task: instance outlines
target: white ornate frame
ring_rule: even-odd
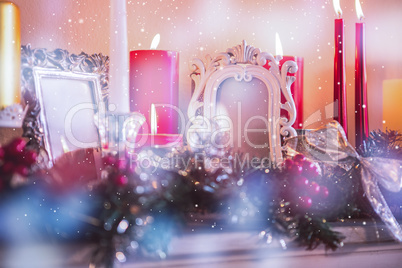
[[[283,161],[282,152],[284,149],[281,145],[281,137],[289,137],[296,136],[296,130],[292,127],[296,118],[296,107],[290,91],[291,84],[295,81],[295,77],[287,75],[297,71],[297,64],[293,61],[286,61],[279,70],[279,62],[283,56],[275,56],[266,52],[261,52],[260,49],[249,46],[244,40],[240,45],[227,49],[226,52],[217,54],[213,59],[210,55],[206,55],[206,60],[194,59],[192,65],[193,71],[191,76],[195,84],[195,89],[188,108],[188,115],[191,125],[187,134],[197,132],[207,122],[212,122],[216,112],[217,91],[221,83],[229,78],[233,78],[237,81],[242,81],[249,82],[254,78],[261,80],[265,85],[268,91],[269,100],[268,103],[268,123],[270,158],[277,165]],[[289,115],[289,119],[280,116],[281,109],[286,110]],[[281,103],[281,93],[286,98],[286,103]],[[269,70],[263,67],[269,61],[270,68]]]

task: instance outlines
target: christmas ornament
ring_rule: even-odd
[[[25,140],[21,138],[16,138],[6,145],[0,148],[0,177],[1,185],[0,189],[6,187],[10,187],[15,184],[25,183],[33,165],[36,163],[37,155],[34,151],[27,149]]]

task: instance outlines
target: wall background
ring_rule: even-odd
[[[332,102],[333,90],[333,32],[335,15],[331,0],[162,0],[134,1],[127,0],[128,20],[128,37],[130,50],[149,48],[153,36],[157,33],[161,33],[161,42],[158,49],[175,50],[180,51],[180,107],[185,110],[190,99],[191,85],[189,63],[192,58],[224,51],[228,48],[239,44],[244,38],[249,44],[275,54],[275,31],[280,34],[285,55],[295,55],[304,57],[304,118],[309,120],[306,127],[316,127],[322,124],[331,114],[325,114],[325,107]],[[44,47],[49,49],[62,48],[77,54],[81,52],[109,54],[109,0],[11,0],[21,8],[22,45],[30,43],[34,47]],[[367,66],[370,130],[382,128],[382,82],[386,79],[402,78],[402,0],[366,0],[361,2],[366,19]],[[353,0],[340,0],[345,21],[348,107],[349,139],[354,135],[354,76],[355,24],[357,20]]]

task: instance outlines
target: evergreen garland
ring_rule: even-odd
[[[174,152],[149,149],[142,151],[151,164],[143,168],[139,162],[134,166],[128,161],[109,156],[103,158],[102,178],[89,183],[85,180],[74,186],[75,191],[54,192],[60,185],[52,178],[52,172],[29,173],[35,155],[24,148],[25,144],[20,140],[0,149],[0,169],[7,170],[7,159],[26,165],[28,170],[20,168],[1,173],[2,197],[0,211],[19,192],[18,198],[29,201],[32,205],[30,218],[46,219],[46,226],[40,226],[40,221],[31,222],[27,232],[34,232],[43,238],[67,240],[76,239],[96,242],[97,246],[90,257],[90,262],[96,265],[102,264],[113,268],[116,261],[124,262],[129,258],[167,258],[168,246],[172,237],[181,233],[192,215],[203,215],[218,213],[225,218],[225,222],[234,227],[258,230],[260,238],[267,244],[277,238],[286,249],[285,238],[293,240],[310,251],[321,244],[327,249],[335,250],[342,245],[343,235],[332,230],[329,222],[356,215],[359,211],[357,205],[362,198],[358,162],[349,170],[311,162],[300,155],[286,159],[282,166],[273,168],[262,165],[258,168],[246,168],[235,163],[237,155],[232,152],[224,153],[192,152],[186,147]],[[401,157],[402,151],[399,147],[402,135],[394,131],[380,132],[373,132],[360,151],[365,156]],[[23,177],[26,183],[18,188],[11,188],[11,178],[16,178],[13,173]],[[160,165],[162,158],[181,160],[166,168]],[[216,165],[204,165],[212,159]],[[49,217],[49,211],[56,214]]]
[[[387,158],[402,159],[402,134],[395,130],[386,129],[385,133],[381,130],[371,131],[369,136],[358,149],[359,154],[365,157],[382,157]]]

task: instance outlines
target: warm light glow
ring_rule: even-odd
[[[20,13],[18,8],[15,4],[8,2],[0,2],[0,77],[0,110],[8,106],[20,103],[21,88],[20,85],[20,61],[21,63],[20,55],[21,48],[20,35]]]
[[[62,147],[64,153],[66,153],[70,151],[69,147],[65,138],[63,137],[65,136],[61,136],[60,139],[60,140]]]
[[[155,106],[154,104],[151,104],[151,134],[157,134],[157,118]]]
[[[365,17],[364,16],[361,6],[361,5],[359,0],[355,0],[355,4],[356,12],[358,19],[361,20]]]
[[[382,110],[383,118],[382,116],[383,124],[383,132],[387,129],[401,129],[402,123],[402,117],[398,115],[402,114],[402,106],[400,105],[400,101],[402,98],[402,79],[391,79],[387,80],[384,80],[382,86],[383,112]]]
[[[342,15],[342,10],[340,6],[340,0],[333,0],[333,4],[335,12],[337,13],[340,18]]]
[[[156,34],[153,39],[151,43],[151,45],[150,49],[156,49],[159,44],[160,40],[160,34]]]
[[[280,38],[278,33],[276,33],[276,56],[283,56],[283,50]]]

